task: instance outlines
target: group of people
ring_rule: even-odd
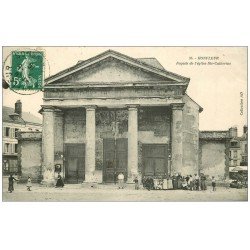
[[[154,178],[151,176],[144,176],[142,179],[142,184],[143,188],[148,190],[167,189],[171,189],[176,190],[180,189],[185,190],[191,190],[191,191],[195,190],[197,191],[202,190],[206,190],[207,188],[207,179],[205,175],[200,173],[200,177],[198,174],[183,176],[182,177],[180,173],[178,174],[174,174],[174,175],[163,178]],[[118,180],[118,189],[123,189],[124,187],[124,174],[122,173],[117,174],[119,175],[115,175],[115,184],[116,184]],[[140,188],[140,184],[137,176],[134,178],[135,190],[139,190]],[[212,182],[213,191],[217,190],[216,189],[216,182],[214,177],[213,175],[211,183]]]
[[[195,191],[203,190],[207,190],[207,179],[205,175],[200,173],[200,177],[198,174],[183,176],[182,177],[180,173],[179,174],[175,174],[172,176],[167,177],[163,178],[154,178],[150,176],[144,176],[142,180],[143,189],[144,188],[148,190],[166,189],[170,189],[177,190],[179,189],[186,190],[192,190],[190,191],[197,190]],[[214,177],[213,175],[211,182],[213,190],[214,192],[216,189],[216,182]]]
[[[173,187],[174,190],[178,189],[189,190],[193,191],[194,190],[198,191],[201,190],[206,190],[207,188],[206,181],[206,177],[203,173],[199,176],[198,174],[194,174],[194,176],[190,175],[185,176],[181,176],[181,174],[177,174],[170,177],[172,179]]]
[[[178,190],[178,189],[195,191],[203,190],[207,189],[206,181],[206,176],[203,174],[198,175],[198,174],[183,176],[179,173],[165,178],[154,178],[150,176],[144,176],[142,180],[142,184],[144,189],[150,190],[161,189],[169,189]],[[124,189],[124,180],[125,178],[122,172],[115,177],[115,185],[118,179],[118,189]],[[19,181],[10,173],[8,190],[11,194],[14,190],[14,181]],[[57,181],[55,187],[57,188],[64,187],[63,178],[59,172],[57,176]],[[30,175],[28,177],[26,186],[28,191],[31,191],[32,184]],[[139,190],[140,185],[138,177],[134,177],[135,190]],[[216,189],[216,181],[213,175],[211,182],[213,190],[214,192]]]
[[[19,181],[18,179],[13,176],[13,174],[10,174],[10,175],[8,179],[8,190],[11,194],[14,190],[14,181]],[[56,188],[60,187],[64,187],[64,184],[63,179],[60,173],[59,173],[57,177],[57,181],[55,186]],[[27,186],[27,191],[31,191],[32,183],[31,178],[29,175],[27,178],[26,188]]]

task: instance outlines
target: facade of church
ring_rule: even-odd
[[[190,79],[168,71],[154,58],[135,59],[123,54],[110,50],[79,63],[46,79],[44,90],[44,100],[41,111],[43,115],[42,150],[42,171],[58,167],[62,172],[66,182],[73,183],[89,182],[94,181],[108,183],[113,182],[117,174],[123,172],[127,183],[131,183],[136,176],[140,178],[144,176],[156,176],[161,177],[179,173],[183,175],[197,173],[199,161],[199,114],[203,109],[186,94]]]

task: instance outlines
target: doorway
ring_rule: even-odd
[[[168,159],[167,155],[168,149],[168,145],[166,144],[143,144],[142,148],[143,166],[143,176],[160,177],[162,177],[168,174]]]
[[[82,183],[85,179],[85,144],[65,144],[65,156],[66,160],[65,169],[65,179],[67,183]]]
[[[123,173],[125,178],[124,179],[126,182],[127,178],[128,148],[128,143],[127,138],[119,138],[115,139],[111,138],[113,139],[103,139],[103,167],[104,165],[103,172],[103,181],[106,183],[114,183],[117,178],[117,175],[122,172]]]

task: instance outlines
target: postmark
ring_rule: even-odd
[[[8,88],[14,92],[24,95],[31,95],[43,90],[44,85],[45,73],[45,66],[46,66],[48,73],[50,68],[47,59],[46,61],[45,50],[39,50],[23,47],[25,48],[12,50],[6,57],[3,63],[3,88],[7,89]]]
[[[44,55],[42,51],[13,51],[11,54],[11,77],[10,88],[16,90],[38,90],[42,89],[43,79],[43,67]]]

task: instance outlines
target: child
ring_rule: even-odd
[[[31,191],[32,184],[31,183],[31,178],[32,177],[28,176],[27,184],[26,187],[27,185],[27,190],[30,191]]]
[[[139,190],[139,182],[137,177],[136,176],[134,180],[135,186],[135,190]]]
[[[214,176],[212,176],[212,183],[213,191],[217,190],[216,189],[216,182]]]
[[[124,187],[124,176],[122,172],[118,175],[118,187],[119,189],[123,189]]]

